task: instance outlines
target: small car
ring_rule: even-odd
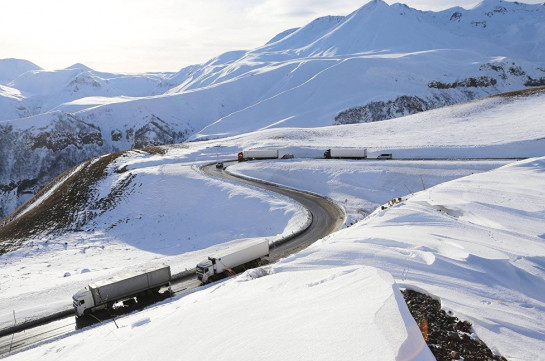
[[[376,158],[379,159],[392,159],[392,154],[390,153],[383,153],[385,154],[381,154]]]
[[[217,162],[215,166],[217,169],[223,169],[224,166],[222,162]]]

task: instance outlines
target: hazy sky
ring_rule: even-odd
[[[137,0],[3,0],[0,6],[0,58],[19,58],[29,60],[46,69],[60,69],[79,62],[99,71],[123,72],[176,71],[187,65],[201,63],[228,50],[251,49],[262,45],[278,33],[289,28],[299,27],[318,17],[328,15],[347,15],[369,1],[367,0]],[[470,8],[481,2],[472,0],[387,0],[388,4],[400,2],[421,10],[440,10],[456,6]],[[528,3],[541,3],[545,0],[522,0]]]

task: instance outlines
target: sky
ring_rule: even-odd
[[[300,27],[318,17],[328,15],[346,15],[364,5],[368,0],[201,0],[92,0],[19,0],[15,1],[2,1],[0,8],[0,59],[7,58],[26,59],[47,70],[61,69],[76,63],[82,63],[98,71],[137,73],[157,71],[174,72],[188,65],[202,63],[224,52],[233,50],[252,49],[265,43],[279,33],[290,28]],[[387,3],[403,2],[412,7],[422,10],[440,10],[456,6],[471,8],[480,2],[473,0],[416,0],[396,1],[388,0]],[[523,0],[527,3],[541,3],[545,0]]]

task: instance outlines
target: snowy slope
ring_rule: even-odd
[[[366,265],[389,271],[400,285],[424,291],[441,300],[441,305],[456,315],[471,322],[477,335],[496,351],[510,360],[541,359],[545,348],[543,337],[545,333],[545,275],[543,264],[545,249],[543,218],[545,214],[545,193],[542,186],[544,182],[545,157],[515,163],[490,172],[476,174],[436,186],[404,199],[402,203],[387,206],[385,210],[378,209],[368,218],[323,240],[297,255],[287,259],[278,266],[282,271],[294,271],[332,268],[349,265]],[[328,183],[338,180],[324,167],[321,175],[316,167],[303,176],[315,179],[325,178]],[[362,197],[364,193],[359,188],[352,188],[351,197]],[[290,182],[292,178],[286,177],[284,184],[296,186],[298,181]],[[288,167],[283,172],[290,172],[292,168]]]
[[[235,355],[240,359],[255,359],[256,355],[264,359],[335,359],[340,355],[345,358],[426,360],[432,359],[415,323],[408,314],[398,290],[402,286],[424,291],[441,300],[443,307],[473,324],[474,337],[483,339],[496,352],[511,360],[539,359],[542,354],[545,314],[543,259],[545,252],[542,223],[545,200],[541,185],[544,181],[545,158],[538,158],[514,163],[490,172],[476,174],[436,186],[407,198],[403,202],[375,212],[364,221],[328,237],[298,254],[270,267],[248,272],[230,281],[210,286],[188,296],[175,298],[150,309],[117,319],[118,328],[110,323],[71,333],[67,336],[14,355],[10,359],[35,359],[56,360],[79,355],[85,358],[148,359],[151,351],[157,359],[168,359],[176,354],[192,359],[196,355]],[[59,269],[61,255],[59,251],[50,262],[50,273]],[[29,263],[12,257],[14,271]],[[312,178],[331,178],[326,172],[322,176],[315,170]],[[281,350],[270,350],[271,342],[282,345]],[[89,249],[105,258],[115,255]],[[209,330],[215,327],[218,331],[211,338]],[[284,172],[290,172],[290,163],[286,163]],[[30,268],[37,273],[38,262]],[[352,196],[362,196],[357,189]],[[330,161],[338,165],[346,162]]]
[[[32,104],[40,109],[40,112],[47,112],[64,104],[79,99],[95,96],[109,97],[126,96],[131,97],[146,96],[163,93],[169,85],[164,81],[168,78],[168,74],[148,74],[132,75],[101,73],[89,68],[82,64],[76,64],[68,68],[54,71],[36,70],[26,72],[9,83],[10,86],[19,90],[25,94],[25,103]],[[14,119],[2,116],[1,120]]]
[[[16,217],[32,228],[36,237],[24,237],[23,246],[18,250],[1,256],[3,273],[1,280],[2,294],[0,298],[0,325],[4,328],[15,306],[19,321],[70,307],[71,295],[86,284],[129,269],[140,269],[143,265],[164,262],[171,265],[173,274],[194,268],[197,263],[220,250],[256,237],[265,237],[272,243],[297,231],[308,223],[308,214],[301,206],[284,197],[208,178],[199,172],[191,160],[184,162],[183,157],[164,157],[143,152],[131,152],[108,163],[105,177],[91,183],[87,165],[69,175],[42,197],[38,198]],[[89,193],[88,197],[65,208],[40,208],[53,198],[54,207],[60,203],[70,201],[62,194],[70,194],[70,184],[77,184],[76,194]],[[36,308],[36,296],[43,300],[43,305]],[[51,213],[58,214],[61,219],[50,218]],[[37,282],[44,286],[37,289]]]
[[[40,70],[41,68],[35,64],[31,63],[30,61],[19,59],[0,59],[0,84],[5,85],[12,81],[21,75],[28,71],[36,70]]]
[[[202,291],[164,303],[153,310],[118,320],[119,330],[112,325],[102,325],[29,351],[17,354],[9,358],[13,360],[39,359],[44,360],[58,360],[68,358],[122,360],[176,359],[269,360],[334,360],[338,359],[379,360],[434,360],[406,306],[396,284],[387,273],[367,267],[347,267],[328,270],[289,272],[261,276],[259,273],[247,273],[234,281],[208,287]],[[373,289],[373,295],[368,294],[368,289]]]
[[[263,46],[252,50],[227,52],[203,64],[186,67],[176,74],[109,74],[96,71],[80,64],[56,71],[33,69],[10,81],[8,90],[3,88],[0,97],[0,118],[10,122],[0,124],[2,141],[8,150],[15,144],[26,144],[27,131],[12,130],[10,126],[19,118],[33,115],[55,122],[57,117],[40,113],[60,110],[67,117],[101,129],[103,143],[111,143],[94,152],[76,146],[70,167],[84,159],[117,149],[126,149],[151,142],[132,141],[131,130],[137,134],[141,126],[159,118],[160,127],[151,124],[147,129],[165,134],[160,128],[167,128],[168,136],[150,137],[153,144],[222,137],[263,129],[292,126],[309,127],[374,121],[397,117],[492,94],[545,84],[544,11],[543,6],[492,0],[470,10],[456,8],[436,13],[419,11],[399,4],[389,5],[381,1],[372,1],[346,17],[330,16],[320,18],[299,29],[284,32]],[[6,215],[25,200],[28,182],[43,185],[58,173],[53,161],[38,162],[40,168],[22,173],[18,159],[0,172],[11,175],[8,183],[2,182],[3,203],[11,205],[0,211],[0,215]],[[42,152],[30,142],[22,153]],[[21,94],[15,98],[6,94]]]
[[[394,158],[424,159],[429,158],[490,158],[535,157],[542,156],[545,148],[545,130],[544,126],[545,102],[545,89],[524,94],[500,96],[438,109],[382,122],[313,128],[301,128],[269,129],[210,142],[213,145],[232,146],[231,160],[235,158],[235,153],[240,149],[279,147],[283,154],[289,153],[299,157],[323,157],[324,150],[335,147],[367,147],[370,159],[382,153],[392,153]]]
[[[340,202],[351,215],[346,228],[270,268],[253,272],[118,320],[119,330],[108,324],[81,331],[10,357],[14,359],[61,359],[76,355],[147,358],[147,352],[132,352],[145,340],[155,340],[145,346],[188,355],[203,351],[239,352],[241,359],[254,359],[256,353],[242,354],[236,340],[251,340],[264,359],[303,358],[310,347],[319,351],[313,358],[331,359],[329,352],[343,350],[346,358],[395,359],[395,355],[409,359],[429,359],[429,354],[399,298],[398,286],[420,289],[441,300],[443,307],[474,324],[474,335],[510,360],[539,359],[543,352],[545,313],[543,259],[545,255],[543,219],[545,159],[519,160],[495,170],[510,160],[359,161],[296,159],[241,164],[230,168],[238,172],[321,193]],[[495,98],[453,106],[385,122],[310,129],[272,129],[230,138],[170,147],[166,154],[135,151],[109,165],[107,176],[92,187],[97,191],[81,208],[72,206],[69,218],[78,222],[52,233],[38,232],[17,250],[0,256],[3,270],[0,323],[9,325],[15,312],[18,321],[70,305],[70,295],[88,281],[156,262],[167,262],[179,273],[216,248],[251,237],[273,236],[293,231],[306,216],[290,201],[203,177],[193,165],[233,158],[240,147],[278,147],[297,156],[319,156],[325,147],[369,145],[370,157],[392,148],[394,157],[494,157],[514,153],[519,157],[543,155],[543,93],[530,94]],[[209,339],[203,337],[211,324],[220,325],[220,336]],[[98,346],[112,340],[115,335],[115,355]],[[281,352],[269,353],[271,341],[285,342]],[[34,212],[48,197],[36,200],[26,212]],[[337,335],[334,349],[322,338]],[[351,226],[362,210],[371,215]],[[387,205],[389,200],[402,196],[403,202]],[[38,293],[46,306],[34,306]],[[338,308],[339,301],[357,300]],[[179,342],[181,333],[187,336],[188,343]],[[256,226],[270,221],[270,229]],[[367,321],[354,326],[354,319]],[[396,284],[384,272],[391,273]]]

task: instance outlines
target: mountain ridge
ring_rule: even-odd
[[[0,90],[0,144],[9,160],[0,164],[0,184],[3,194],[0,198],[0,217],[5,216],[25,199],[21,195],[34,192],[63,170],[57,167],[61,156],[45,143],[28,140],[49,137],[63,139],[67,167],[101,154],[144,146],[231,136],[262,129],[278,127],[311,127],[383,120],[491,95],[545,84],[545,37],[538,36],[545,30],[545,7],[541,5],[517,4],[494,0],[483,2],[474,9],[453,8],[437,12],[415,10],[403,4],[389,5],[382,1],[368,3],[347,16],[323,16],[300,28],[287,30],[257,49],[232,51],[219,55],[203,64],[188,66],[175,73],[154,73],[133,75],[101,73],[79,64],[55,71],[32,69],[22,74]],[[29,159],[36,159],[34,170],[20,166]],[[87,143],[81,139],[100,139],[102,145]],[[80,134],[81,128],[79,124],[89,124],[88,133]]]

